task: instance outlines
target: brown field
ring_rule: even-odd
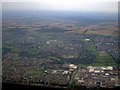
[[[117,23],[101,23],[100,25],[89,25],[85,27],[79,27],[81,28],[73,32],[76,33],[82,33],[86,30],[89,30],[85,33],[88,34],[96,34],[109,35],[115,35],[118,33],[113,31],[118,31],[118,28],[116,27]],[[71,32],[67,31],[69,32],[65,32],[68,33],[73,33]],[[94,29],[94,31],[91,30]],[[104,26],[102,25],[104,24]]]
[[[67,23],[67,24],[63,22],[39,22],[39,23],[32,25],[24,25],[24,23],[20,24],[22,25],[16,25],[18,24],[14,23],[9,24],[7,28],[5,29],[16,28],[16,27],[10,25],[20,26],[18,27],[20,28],[27,28],[31,31],[42,29],[37,27],[40,26],[49,26],[47,27],[43,27],[46,29],[50,29],[54,27],[55,27],[67,30],[74,30],[72,31],[67,31],[63,33],[81,33],[81,35],[84,31],[89,30],[85,33],[88,34],[95,34],[110,35],[114,35],[118,33],[113,31],[118,31],[117,25],[119,25],[117,23],[113,22],[105,22],[101,23],[98,25],[93,25],[83,26],[85,27],[81,26],[76,26],[76,25],[71,23]],[[36,27],[37,28],[33,28],[32,26]],[[72,26],[70,27],[67,26]]]

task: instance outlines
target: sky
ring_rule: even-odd
[[[2,0],[3,4],[2,2],[2,9],[5,10],[50,10],[61,11],[59,10],[68,11],[91,11],[106,12],[117,12],[118,10],[118,1],[120,0]]]

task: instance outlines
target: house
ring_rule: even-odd
[[[70,68],[76,69],[78,67],[76,65],[72,64],[70,64],[69,67]]]
[[[70,72],[68,71],[64,71],[63,74],[68,74]]]
[[[89,41],[91,39],[86,39],[84,40]]]
[[[102,67],[103,70],[113,70],[113,67],[111,66],[107,66],[109,67]]]
[[[47,40],[46,44],[50,44],[49,40],[48,42]]]
[[[90,67],[89,72],[94,72],[94,70],[95,69],[91,68]]]
[[[95,70],[94,73],[100,73],[100,71],[99,70]]]
[[[109,73],[105,73],[105,75],[109,75]]]
[[[84,80],[78,80],[79,84],[80,83],[84,82]]]

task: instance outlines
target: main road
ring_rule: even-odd
[[[79,68],[75,69],[71,76],[70,83],[69,82],[70,86],[73,80],[75,75],[79,69],[77,69]]]

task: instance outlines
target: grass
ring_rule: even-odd
[[[86,49],[91,50],[95,50],[96,49],[94,45],[91,45],[86,47],[88,48]]]
[[[13,66],[9,67],[9,69],[15,69],[15,67],[11,67]]]
[[[87,51],[88,50],[95,50],[96,48],[92,40],[89,41],[85,43]]]
[[[96,51],[92,52],[91,53],[91,54],[96,56],[95,62],[91,65],[106,65],[104,66],[110,65],[115,66],[116,64],[112,57],[110,55],[106,54],[99,54],[99,52]]]
[[[10,46],[5,47],[11,49],[12,52],[19,53],[21,52],[21,49],[19,48],[14,47]]]
[[[28,54],[35,55],[39,53],[39,50],[36,48],[32,48],[28,50]]]
[[[78,56],[76,55],[74,55],[73,58],[78,58]]]
[[[31,74],[35,74],[39,75],[43,74],[43,71],[42,71],[30,70],[29,73]]]
[[[3,45],[9,44],[11,42],[18,41],[16,40],[21,40],[23,38],[14,38],[10,40],[8,40],[3,42]]]
[[[13,56],[11,59],[15,61],[18,60],[22,59],[22,58],[17,56]]]
[[[79,57],[76,55],[72,56],[74,57],[67,57],[69,56],[65,57],[63,58],[71,58],[75,59]]]
[[[54,57],[49,57],[49,58],[57,61],[62,61],[58,58]]]

